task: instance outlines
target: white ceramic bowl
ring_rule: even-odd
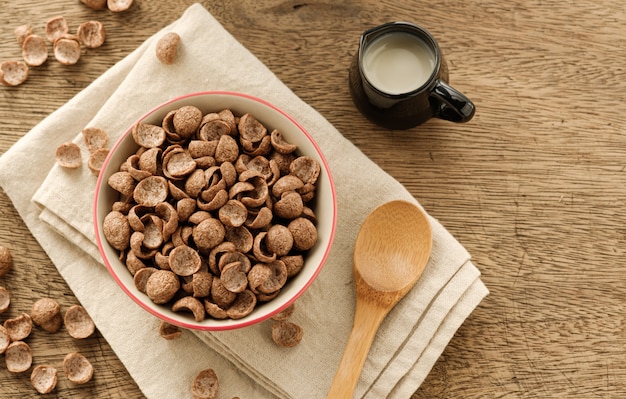
[[[185,328],[201,330],[226,330],[249,326],[267,319],[289,306],[309,287],[319,273],[329,254],[334,235],[337,215],[336,194],[329,167],[319,147],[310,135],[298,122],[281,110],[266,101],[244,94],[229,92],[202,92],[187,95],[173,99],[151,110],[131,126],[112,148],[104,164],[97,182],[94,206],[95,233],[100,252],[109,272],[125,293],[144,309],[163,320]],[[317,217],[318,240],[315,246],[305,255],[305,264],[300,273],[290,279],[277,297],[268,302],[258,304],[251,314],[243,318],[235,320],[219,320],[208,318],[201,322],[196,322],[188,312],[176,313],[171,311],[169,306],[155,304],[135,287],[132,276],[124,264],[118,259],[118,252],[104,238],[102,224],[105,217],[111,210],[112,203],[118,199],[118,193],[107,184],[108,177],[119,170],[119,166],[127,157],[138,149],[131,134],[131,128],[140,121],[159,125],[166,114],[185,105],[194,105],[205,113],[229,108],[235,115],[250,113],[269,129],[278,129],[287,141],[297,145],[299,154],[309,156],[317,160],[322,167],[317,185],[316,194],[312,207]]]

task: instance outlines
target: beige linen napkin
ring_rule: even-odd
[[[368,213],[379,204],[397,198],[415,201],[405,188],[368,159],[319,114],[295,95],[266,67],[239,43],[198,3],[188,9],[180,19],[156,34],[58,110],[42,121],[0,158],[0,183],[31,230],[145,395],[150,398],[190,398],[189,386],[193,377],[201,369],[211,367],[218,373],[223,397],[262,398],[325,398],[351,328],[354,305],[354,291],[352,279],[352,248],[359,226]],[[328,262],[313,285],[297,302],[293,320],[305,329],[304,339],[298,347],[287,349],[275,347],[269,336],[270,321],[240,330],[215,333],[187,332],[180,340],[166,341],[157,336],[158,321],[126,297],[103,267],[95,243],[92,218],[92,207],[96,179],[85,166],[77,170],[66,170],[55,165],[53,150],[60,143],[73,139],[88,155],[79,131],[86,126],[103,127],[115,141],[132,122],[154,106],[177,95],[203,90],[229,90],[243,92],[266,99],[289,113],[309,131],[327,156],[336,184],[338,201],[338,221],[335,241]],[[432,256],[422,277],[416,286],[387,317],[373,345],[357,388],[356,397],[371,398],[392,397],[407,398],[418,388],[457,329],[488,292],[467,252],[435,219],[431,218],[434,236]],[[167,31],[175,31],[183,38],[176,63],[168,66],[156,61],[154,48],[156,40]],[[354,174],[355,170],[367,170],[367,174]]]

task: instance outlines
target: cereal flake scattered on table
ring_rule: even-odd
[[[90,381],[93,375],[94,370],[92,365],[85,356],[77,352],[73,352],[66,355],[63,361],[63,369],[66,376],[70,381],[76,384],[84,384]]]
[[[52,392],[56,386],[58,378],[57,375],[58,373],[56,368],[52,366],[48,365],[38,365],[33,369],[31,374],[30,379],[32,385],[38,392],[42,394],[46,394]]]

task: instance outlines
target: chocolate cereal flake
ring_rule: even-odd
[[[52,392],[56,386],[58,378],[57,375],[58,374],[57,369],[52,366],[48,365],[37,365],[33,370],[31,374],[30,379],[32,385],[38,392],[42,394],[46,394]]]

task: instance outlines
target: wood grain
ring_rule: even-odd
[[[626,201],[626,107],[623,102],[626,91],[626,10],[621,1],[485,0],[427,2],[419,0],[307,1],[261,0],[253,1],[201,1],[204,6],[291,89],[335,125],[353,143],[412,192],[471,253],[492,293],[462,326],[413,398],[479,398],[626,397],[626,341],[624,304],[626,296],[624,205]],[[449,62],[451,83],[470,97],[478,107],[474,120],[461,125],[435,120],[405,132],[376,128],[356,111],[347,92],[347,69],[362,30],[391,20],[409,20],[424,26],[436,37]],[[27,83],[17,88],[0,87],[0,153],[4,152],[33,126],[63,104],[155,32],[178,17],[192,0],[137,0],[130,11],[120,14],[88,9],[77,1],[10,0],[3,2],[0,17],[0,59],[20,59],[21,53],[12,33],[17,24],[30,23],[42,34],[46,19],[64,14],[73,30],[83,21],[97,19],[105,24],[108,39],[102,48],[86,51],[78,64],[67,68],[52,60],[33,70]],[[55,297],[64,308],[78,302],[27,229],[4,193],[0,192],[0,243],[12,249],[16,268],[0,282],[14,294],[11,309],[0,321],[28,310],[33,301],[43,296]],[[84,387],[69,387],[63,378],[51,397],[142,397],[137,387],[100,334],[79,343],[62,332],[50,335],[37,330],[29,340],[37,358],[59,366],[63,355],[78,348],[95,360],[96,377]],[[0,384],[3,397],[34,397],[27,375],[12,375],[0,363]]]

